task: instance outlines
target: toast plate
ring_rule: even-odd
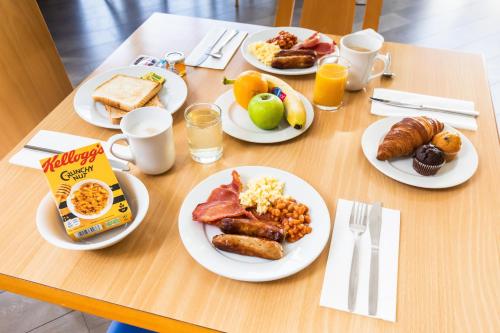
[[[445,124],[444,130],[457,133],[461,136],[462,146],[455,159],[447,163],[433,176],[424,176],[419,174],[413,169],[411,157],[405,157],[392,159],[388,161],[380,161],[376,158],[378,147],[387,133],[394,124],[402,120],[404,117],[387,117],[379,120],[373,123],[364,131],[361,143],[364,154],[370,163],[378,170],[387,176],[400,182],[420,188],[436,189],[452,187],[460,184],[466,181],[472,177],[477,169],[478,165],[478,155],[473,145],[470,140],[457,130]]]
[[[255,42],[268,40],[276,36],[279,32],[283,30],[293,34],[298,37],[299,42],[306,39],[317,31],[299,27],[275,27],[255,32],[247,37],[242,44],[241,51],[244,58],[248,63],[261,70],[271,73],[282,75],[302,75],[315,73],[317,70],[317,65],[308,68],[288,69],[277,69],[266,65],[261,62],[252,54],[248,50],[248,45]],[[321,34],[321,42],[327,42],[331,43],[333,40],[325,34]],[[338,46],[335,46],[335,50],[331,55],[338,55],[339,53]]]
[[[149,197],[148,192],[144,184],[137,178],[131,174],[115,170],[114,172],[133,213],[134,218],[131,222],[78,242],[73,240],[66,234],[64,226],[53,198],[50,192],[45,195],[39,205],[36,214],[36,225],[39,232],[44,239],[53,245],[60,248],[71,250],[95,250],[105,248],[113,245],[122,240],[135,230],[142,222],[148,210],[149,204]]]
[[[257,127],[251,120],[247,111],[236,102],[231,88],[216,99],[215,104],[221,108],[222,112],[221,116],[223,131],[233,137],[244,141],[256,143],[274,143],[286,141],[294,138],[304,133],[312,124],[314,117],[314,110],[312,105],[306,97],[297,92],[305,106],[306,114],[306,124],[299,130],[292,127],[283,119],[277,128],[272,130],[264,130]]]
[[[179,76],[163,68],[144,66],[131,66],[114,69],[97,75],[84,82],[78,89],[74,98],[74,107],[75,111],[82,119],[95,126],[114,129],[120,129],[119,124],[112,124],[109,118],[108,113],[102,103],[96,102],[92,99],[92,94],[99,85],[113,77],[114,75],[121,74],[127,75],[135,77],[140,77],[150,72],[154,72],[166,79],[161,90],[159,91],[158,96],[165,109],[174,113],[183,105],[187,97],[187,87],[183,79]]]
[[[326,204],[318,192],[309,184],[300,178],[290,173],[275,168],[256,166],[242,166],[221,171],[210,176],[194,187],[184,200],[180,210],[178,223],[181,240],[189,254],[202,266],[216,274],[232,279],[252,282],[269,281],[283,278],[296,273],[310,265],[322,252],[329,238],[330,230],[330,215]],[[211,242],[213,236],[223,233],[217,227],[193,221],[192,212],[199,203],[205,202],[212,190],[223,184],[228,184],[232,181],[231,171],[237,170],[244,184],[253,178],[266,175],[274,177],[281,181],[285,182],[285,193],[291,196],[308,206],[310,211],[312,232],[296,242],[283,244],[285,256],[278,260],[270,260],[236,254],[219,250],[214,247]]]

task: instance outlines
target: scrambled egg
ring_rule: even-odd
[[[285,198],[283,197],[285,183],[273,177],[268,176],[264,176],[259,178],[253,179],[248,182],[246,190],[240,193],[239,197],[240,201],[240,204],[246,207],[256,206],[257,213],[262,214],[266,213],[273,202],[280,198]]]
[[[275,54],[281,50],[277,44],[273,43],[269,43],[262,41],[258,41],[248,45],[248,51],[256,57],[259,61],[263,63],[267,66],[270,66]]]

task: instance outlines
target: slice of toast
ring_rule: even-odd
[[[110,120],[113,124],[120,124],[121,118],[127,114],[129,112],[108,105],[104,105],[109,114]],[[151,106],[164,107],[163,103],[159,99],[158,95],[156,95],[148,101],[144,106]]]
[[[126,111],[130,111],[143,105],[159,92],[162,87],[160,83],[129,76],[120,74],[113,77],[96,88],[92,96],[95,101]]]

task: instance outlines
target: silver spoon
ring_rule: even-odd
[[[390,70],[391,62],[391,55],[388,51],[387,56],[388,60],[388,64],[387,68],[383,73],[382,75],[387,78],[391,78],[397,75]]]

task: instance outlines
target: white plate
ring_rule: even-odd
[[[235,138],[249,142],[258,143],[275,143],[289,140],[303,134],[309,128],[313,121],[314,117],[314,110],[312,105],[306,97],[297,92],[300,96],[304,104],[306,111],[306,124],[302,129],[298,130],[292,127],[283,119],[278,127],[272,130],[264,130],[257,127],[251,120],[246,110],[236,102],[231,88],[216,99],[215,104],[221,108],[222,112],[221,118],[224,132]]]
[[[248,50],[248,45],[254,42],[268,40],[276,36],[278,32],[284,30],[297,36],[299,42],[306,39],[317,31],[299,27],[275,27],[255,32],[247,37],[242,44],[241,49],[242,54],[245,60],[252,65],[257,68],[270,73],[285,75],[302,75],[315,73],[317,69],[316,65],[308,68],[292,69],[278,69],[267,66],[261,62],[252,54]],[[321,41],[331,43],[333,40],[321,32]],[[338,47],[336,44],[335,51],[331,54],[338,55]]]
[[[92,250],[101,249],[116,244],[135,230],[142,222],[147,212],[149,205],[149,197],[147,189],[141,181],[133,175],[119,171],[114,171],[119,183],[132,211],[134,217],[133,221],[121,226],[97,235],[79,242],[72,240],[66,233],[56,206],[50,192],[42,200],[38,207],[36,215],[36,222],[37,228],[43,238],[54,246],[65,249],[72,250]]]
[[[181,207],[179,215],[179,230],[182,241],[190,255],[201,265],[218,275],[237,280],[254,282],[275,280],[289,276],[302,270],[314,261],[320,254],[328,241],[330,230],[330,216],[326,204],[317,191],[309,184],[293,174],[274,168],[255,166],[243,166],[224,170],[212,175],[196,185],[186,197]],[[237,170],[241,176],[242,182],[246,184],[251,178],[267,175],[275,177],[280,180],[285,182],[285,192],[309,207],[310,211],[312,232],[295,243],[284,243],[284,257],[278,260],[269,260],[253,257],[245,256],[218,250],[211,244],[212,236],[223,233],[217,227],[193,221],[192,212],[199,203],[205,202],[212,190],[223,184],[229,184],[232,179],[231,174],[232,170]]]
[[[413,169],[411,157],[399,158],[393,159],[389,161],[380,161],[376,158],[378,147],[382,140],[393,124],[402,120],[402,117],[387,117],[379,120],[373,123],[364,131],[361,142],[363,151],[366,157],[373,166],[385,175],[398,181],[406,184],[418,187],[435,189],[440,188],[446,188],[458,185],[466,181],[473,176],[478,166],[478,156],[476,151],[470,140],[457,130],[445,124],[444,130],[452,131],[457,133],[461,136],[462,145],[461,149],[453,161],[445,164],[434,176],[423,176],[419,174]]]
[[[159,98],[166,109],[172,113],[176,112],[183,104],[187,97],[187,87],[183,79],[179,76],[163,68],[142,66],[131,66],[114,69],[97,75],[88,80],[79,87],[74,98],[74,108],[77,114],[84,120],[93,125],[106,128],[119,129],[119,124],[112,124],[106,111],[102,103],[96,102],[92,99],[92,94],[99,85],[108,80],[115,75],[122,74],[136,77],[140,77],[150,72],[154,72],[164,77],[166,81],[158,94]]]

